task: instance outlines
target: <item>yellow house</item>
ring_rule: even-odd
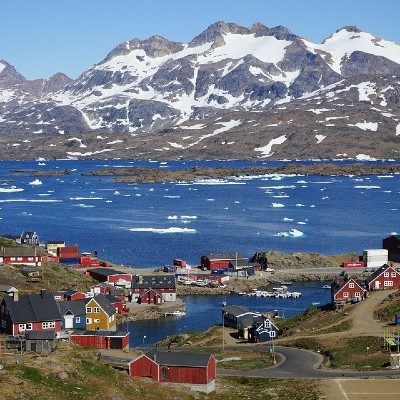
[[[116,331],[116,310],[109,301],[103,294],[99,294],[89,300],[86,304],[86,330],[89,331],[99,330]]]

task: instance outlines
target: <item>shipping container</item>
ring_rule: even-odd
[[[61,258],[59,259],[59,263],[67,265],[79,265],[80,263],[80,258],[76,258],[72,257],[70,258]]]
[[[388,250],[386,249],[369,249],[364,251],[363,253],[364,257],[377,256],[388,256]]]
[[[341,266],[343,267],[341,268],[353,268],[357,267],[364,268],[365,266],[365,262],[363,261],[353,261],[351,262],[342,262]]]
[[[173,261],[173,265],[176,266],[183,268],[185,268],[187,266],[187,262],[185,260],[179,259],[174,259]]]

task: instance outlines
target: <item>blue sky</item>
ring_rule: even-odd
[[[269,26],[284,25],[297,34],[315,42],[319,42],[344,25],[356,25],[364,30],[386,39],[400,42],[400,25],[397,20],[400,13],[400,1],[395,0],[210,0],[53,0],[2,0],[0,11],[0,59],[4,59],[14,65],[19,72],[30,79],[49,76],[58,71],[64,72],[75,78],[88,67],[104,58],[106,54],[120,42],[137,37],[142,39],[157,34],[178,41],[188,41],[214,22],[221,20],[248,26],[257,21]]]

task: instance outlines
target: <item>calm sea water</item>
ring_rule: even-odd
[[[18,234],[24,230],[35,230],[43,241],[64,240],[70,244],[78,244],[82,251],[98,250],[100,257],[120,264],[152,268],[171,263],[174,257],[186,259],[194,265],[198,264],[201,255],[208,252],[239,251],[249,256],[260,250],[302,251],[327,253],[360,252],[364,249],[380,247],[382,238],[399,229],[400,175],[353,177],[285,176],[267,176],[192,183],[116,184],[111,177],[89,177],[80,175],[91,169],[108,166],[136,166],[156,168],[191,168],[195,166],[205,167],[238,167],[260,165],[277,166],[280,162],[226,161],[192,161],[184,162],[114,161],[53,161],[44,163],[32,162],[0,162],[0,234]],[[297,314],[316,302],[323,304],[329,301],[329,293],[321,289],[322,283],[294,284],[293,289],[304,293],[300,300],[281,300],[250,298],[236,296],[220,297],[189,296],[185,298],[187,315],[182,317],[132,323],[121,328],[131,330],[131,346],[137,346],[148,345],[169,335],[185,331],[203,330],[221,321],[221,301],[261,311],[283,309],[286,316]],[[52,170],[68,168],[75,170],[70,175],[58,177],[14,177],[8,172],[15,168]]]
[[[18,234],[23,230],[36,230],[43,241],[62,239],[71,244],[79,244],[82,251],[98,251],[101,257],[121,264],[153,268],[170,263],[174,257],[186,259],[194,265],[198,264],[201,255],[208,252],[239,251],[249,256],[260,250],[303,251],[334,253],[353,251],[360,252],[366,248],[380,247],[382,238],[399,229],[399,186],[400,175],[356,177],[278,176],[231,179],[221,182],[138,184],[117,184],[112,177],[89,177],[80,175],[85,171],[104,166],[142,166],[156,168],[190,168],[194,166],[228,166],[232,167],[262,165],[262,162],[242,161],[197,161],[185,162],[115,161],[52,161],[40,166],[38,162],[0,162],[0,179],[11,179],[8,183],[0,184],[0,234]],[[20,177],[11,176],[9,170],[14,168],[55,169],[74,168],[73,174],[60,177]],[[269,165],[278,165],[280,162],[263,162]]]

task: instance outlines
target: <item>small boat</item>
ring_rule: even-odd
[[[285,285],[286,286],[291,285],[294,283],[290,281],[284,281],[280,283],[282,284],[280,285]]]
[[[320,305],[320,302],[312,302],[312,306],[316,306]]]
[[[165,316],[182,316],[186,314],[185,311],[176,310],[178,311],[168,312],[170,313],[165,313]]]
[[[323,284],[322,289],[331,289],[331,286],[327,284],[325,285],[324,286]]]

